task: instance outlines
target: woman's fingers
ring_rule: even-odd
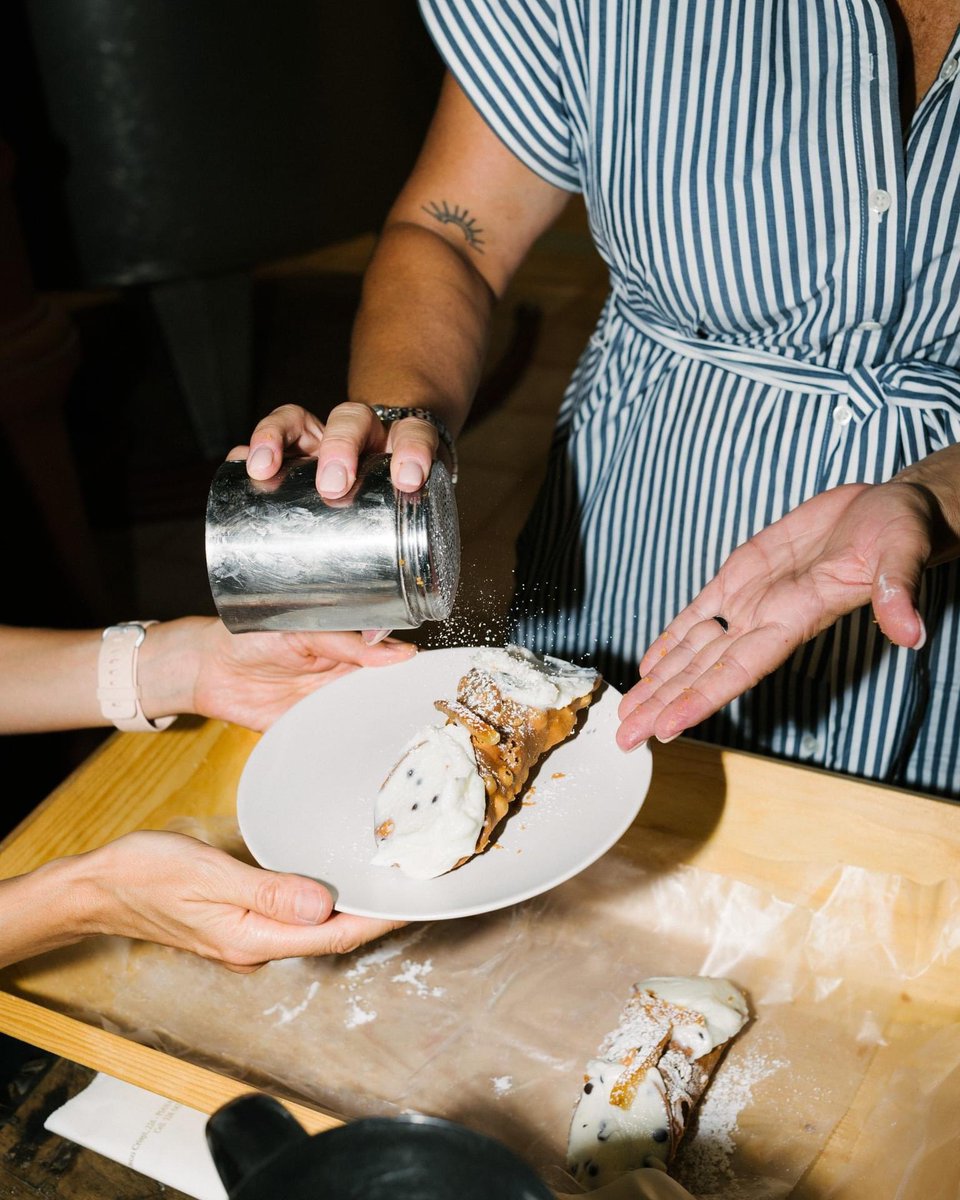
[[[329,414],[322,441],[317,452],[317,491],[328,500],[340,499],[348,493],[356,481],[359,458],[366,452],[383,449],[387,437],[383,425],[367,405],[348,401],[335,407]]]
[[[682,643],[625,695],[620,706],[621,723],[615,740],[622,749],[629,750],[653,736],[662,741],[669,741],[713,714],[777,667],[803,639],[802,633],[781,624],[768,624],[742,633],[724,632],[718,622],[710,621],[719,630],[719,637],[703,631],[703,645],[694,653]]]
[[[390,424],[387,430],[366,405],[345,403],[333,410],[327,422],[318,456],[317,488],[320,494],[329,499],[339,499],[352,488],[356,480],[358,459],[364,452],[385,449],[391,453],[391,478],[398,491],[410,493],[420,490],[429,475],[439,442],[437,433],[431,424],[416,417],[403,418]]]
[[[404,922],[362,917],[336,912],[318,925],[298,925],[274,920],[250,911],[238,922],[220,961],[235,970],[254,970],[266,962],[284,958],[348,954],[361,946],[403,926]]]
[[[620,703],[620,717],[636,705],[634,694],[639,689],[645,694],[649,694],[651,684],[660,679],[678,674],[687,664],[707,646],[721,639],[730,637],[729,628],[725,631],[721,624],[712,618],[706,619],[691,605],[679,616],[645,653],[639,665],[640,682],[623,697]]]
[[[252,479],[265,480],[273,477],[280,468],[285,451],[294,448],[303,456],[315,456],[324,438],[324,428],[318,418],[300,406],[286,405],[274,410],[259,422],[252,433],[249,447],[236,447],[227,457],[231,459],[246,458],[247,472]]]
[[[246,460],[248,476],[262,481],[272,478],[280,468],[285,453],[294,450],[301,455],[317,457],[317,491],[327,500],[337,500],[347,495],[356,483],[359,459],[366,453],[387,450],[391,453],[391,478],[397,490],[410,493],[420,490],[428,477],[439,445],[438,433],[431,424],[415,417],[402,418],[386,427],[366,404],[347,401],[332,409],[325,424],[300,406],[286,405],[275,410],[257,424],[252,434],[249,446],[235,446],[227,457],[233,460]]]
[[[415,492],[424,484],[430,473],[439,444],[438,434],[432,425],[416,417],[409,417],[395,422],[390,426],[387,446],[392,455],[391,477],[398,490],[405,492]]]
[[[328,890],[316,881],[300,875],[267,871],[238,861],[231,864],[229,878],[223,894],[212,898],[219,901],[232,904],[284,924],[314,926],[326,920],[333,912],[333,900]]]
[[[230,891],[218,897],[221,902],[234,904],[238,910],[246,910],[238,924],[236,946],[231,949],[229,966],[254,966],[276,958],[348,953],[363,944],[399,927],[400,922],[357,917],[333,911],[333,900],[326,888],[314,880],[294,874],[270,872],[238,862],[231,869]]]

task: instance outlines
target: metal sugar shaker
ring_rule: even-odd
[[[390,455],[377,453],[360,461],[356,484],[345,498],[327,501],[316,492],[316,461],[311,458],[287,459],[277,476],[267,482],[249,479],[243,461],[227,461],[217,469],[209,491],[206,513],[206,557],[209,583],[219,616],[232,633],[266,630],[348,630],[417,628],[425,621],[444,621],[452,610],[460,575],[460,532],[453,484],[445,465],[436,461],[424,486],[414,495],[397,491],[390,480]]]

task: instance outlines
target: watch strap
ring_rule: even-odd
[[[97,696],[103,716],[121,730],[128,732],[159,732],[169,727],[176,718],[176,714],[152,719],[144,715],[139,677],[139,654],[149,626],[158,623],[154,620],[124,622],[107,627],[103,632],[98,661],[98,679]]]

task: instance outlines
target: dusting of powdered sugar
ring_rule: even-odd
[[[438,998],[446,994],[446,989],[441,987],[431,987],[425,981],[425,977],[433,971],[432,959],[419,963],[413,960],[407,959],[401,963],[401,973],[391,977],[392,982],[408,985],[417,995]]]
[[[429,984],[424,980],[434,971],[431,959],[420,962],[414,959],[401,957],[408,951],[426,934],[427,925],[415,930],[388,938],[371,950],[357,957],[343,975],[340,989],[346,993],[345,1027],[349,1029],[371,1022],[377,1018],[378,1012],[364,992],[382,982],[386,968],[400,958],[400,968],[398,972],[387,977],[387,981],[404,987],[413,994],[429,999],[439,999],[447,993],[445,988]]]
[[[262,1016],[269,1017],[277,1014],[276,1026],[285,1025],[299,1017],[307,1008],[319,989],[319,981],[313,980],[307,988],[303,1000],[296,1004],[288,1006],[282,1002],[278,1002],[263,1011]]]
[[[346,1028],[350,1029],[370,1023],[377,1018],[378,1012],[374,1009],[365,1009],[358,1000],[352,999],[348,1003],[348,1013],[344,1023]]]
[[[771,1181],[742,1179],[737,1177],[733,1164],[739,1115],[751,1103],[754,1086],[788,1065],[785,1061],[768,1057],[755,1050],[721,1063],[697,1110],[694,1127],[681,1143],[671,1174],[700,1200],[762,1200],[773,1194],[782,1195],[782,1184],[774,1194],[770,1192]]]

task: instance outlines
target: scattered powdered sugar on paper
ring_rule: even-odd
[[[424,981],[424,977],[430,974],[433,969],[432,959],[419,963],[413,960],[407,959],[401,963],[401,973],[391,977],[392,982],[409,985],[419,996],[441,997],[446,994],[446,989],[441,987],[430,987]]]
[[[263,1011],[263,1016],[268,1017],[275,1014],[279,1014],[275,1023],[278,1026],[286,1024],[294,1020],[304,1012],[319,989],[319,981],[314,980],[308,987],[303,1000],[298,1004],[288,1007],[282,1002],[278,1002]]]
[[[364,1009],[358,1001],[352,999],[348,1005],[348,1014],[345,1020],[345,1026],[349,1029],[354,1028],[368,1023],[376,1019],[378,1015],[377,1010],[372,1010]]]
[[[546,1051],[533,1046],[527,1046],[526,1051],[527,1056],[533,1061],[546,1065],[559,1072],[568,1073],[574,1069],[575,1064],[573,1058],[561,1058]]]
[[[345,971],[340,988],[347,993],[345,1027],[349,1029],[371,1022],[379,1016],[376,1009],[364,1005],[362,995],[363,989],[375,983],[381,975],[384,968],[399,958],[422,938],[426,930],[424,926],[416,930],[389,938],[355,960],[350,968]],[[446,994],[446,988],[428,985],[423,978],[433,971],[432,959],[421,962],[411,959],[402,959],[400,972],[389,977],[390,981],[413,990],[414,994],[428,998],[439,998]]]
[[[736,1148],[734,1136],[738,1128],[738,1116],[751,1101],[754,1085],[788,1065],[785,1061],[768,1057],[753,1050],[736,1061],[728,1060],[720,1066],[697,1110],[696,1127],[689,1140],[682,1141],[672,1172],[679,1182],[701,1200],[759,1200],[769,1194],[768,1183],[737,1179],[731,1160]]]
[[[360,980],[378,967],[397,958],[406,950],[417,941],[420,933],[400,938],[390,938],[378,945],[371,951],[364,954],[356,959],[350,969],[345,972],[345,978],[351,982]]]
[[[491,1082],[493,1086],[494,1092],[497,1096],[501,1096],[511,1091],[513,1084],[513,1077],[506,1074],[505,1076],[491,1077]]]

